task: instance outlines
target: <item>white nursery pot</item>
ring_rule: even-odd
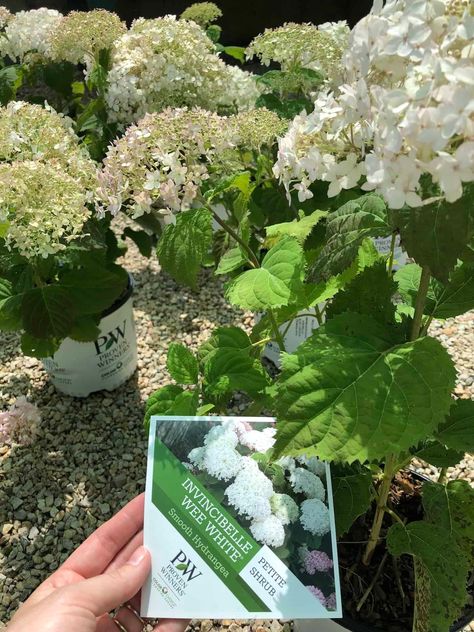
[[[125,382],[135,371],[137,364],[137,345],[132,300],[133,285],[131,279],[126,294],[114,304],[111,309],[105,312],[99,324],[100,334],[96,341],[81,343],[66,337],[53,357],[42,359],[43,365],[53,384],[60,392],[77,397],[87,397],[90,393],[102,390],[112,391]]]

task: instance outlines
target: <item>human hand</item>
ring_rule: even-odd
[[[63,565],[41,584],[17,612],[7,628],[7,632],[65,632],[124,632],[141,632],[145,625],[138,615],[139,605],[139,592],[150,570],[151,562],[149,553],[143,546],[143,519],[144,497],[143,493],[130,502],[110,520],[97,529],[66,561]],[[154,628],[154,632],[184,632],[188,622],[181,620],[161,620]],[[107,613],[119,607],[114,619]],[[131,606],[121,606],[127,603]]]

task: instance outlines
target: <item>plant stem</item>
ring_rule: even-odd
[[[268,337],[253,343],[250,345],[252,348],[264,345],[272,341],[272,337]]]
[[[410,339],[412,341],[416,340],[419,336],[421,332],[422,322],[423,316],[430,279],[430,271],[428,267],[424,266],[421,273],[421,277],[415,304],[415,312],[414,314]]]
[[[440,472],[437,482],[441,484],[445,484],[446,482],[448,469],[447,467],[443,467]]]
[[[214,219],[245,251],[247,254],[250,262],[254,268],[260,267],[259,261],[251,249],[229,225],[217,215],[217,213],[211,209],[209,209],[213,215]]]
[[[375,585],[382,571],[388,557],[388,551],[386,551],[382,559],[376,572],[373,577],[371,582],[356,607],[358,613],[362,607],[369,596]]]
[[[362,559],[363,563],[367,566],[370,562],[379,540],[384,516],[393,477],[396,471],[396,455],[389,455],[386,460],[382,482],[378,491],[377,505],[368,543]]]
[[[389,276],[392,272],[394,259],[394,254],[396,238],[396,233],[393,233],[392,235],[390,249],[390,254],[388,262],[388,268]]]
[[[279,329],[274,313],[272,309],[268,309],[267,313],[268,313],[269,320],[272,327],[273,333],[276,341],[279,346],[281,351],[285,352],[286,351],[283,337]]]

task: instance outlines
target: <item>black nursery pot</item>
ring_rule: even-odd
[[[376,629],[371,625],[356,621],[347,616],[343,616],[341,619],[337,619],[325,621],[305,620],[304,619],[295,621],[295,632],[380,632],[380,628]],[[474,620],[474,605],[450,628],[450,632],[461,632],[470,622]],[[413,479],[419,482],[429,482],[430,479],[413,471],[409,471]]]

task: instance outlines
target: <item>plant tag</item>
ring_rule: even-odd
[[[336,618],[342,616],[331,483],[329,466],[315,458],[288,458],[272,461],[268,453],[274,442],[275,428],[272,418],[224,417],[168,417],[155,416],[150,419],[150,428],[145,507],[144,544],[152,554],[152,571],[142,591],[141,616],[157,618],[255,619]]]

